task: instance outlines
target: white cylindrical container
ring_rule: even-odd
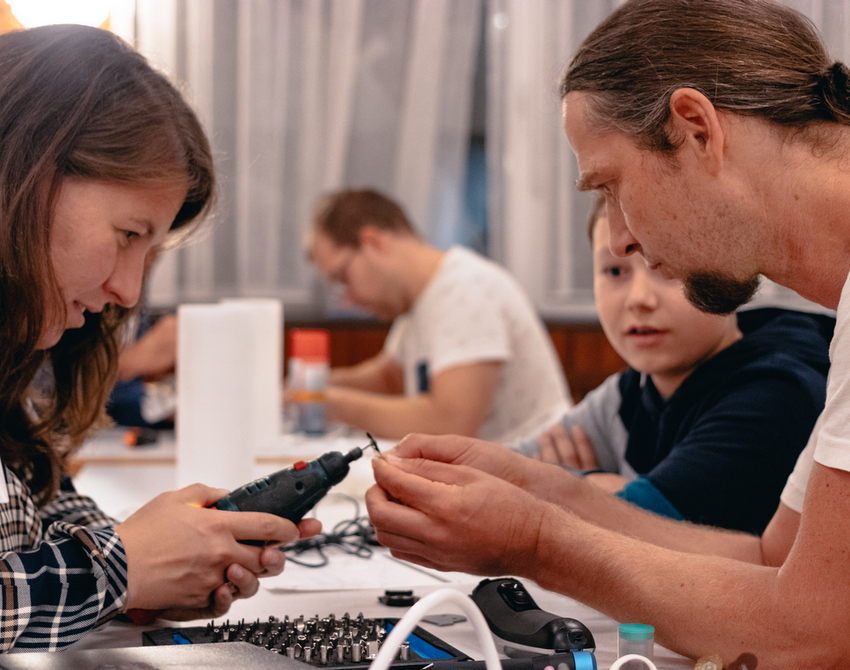
[[[178,311],[178,348],[176,433],[177,439],[177,485],[182,486],[198,481],[212,486],[233,489],[254,479],[254,455],[278,438],[280,430],[280,387],[282,368],[282,306],[278,300],[245,300],[214,304],[182,305]]]

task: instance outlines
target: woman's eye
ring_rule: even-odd
[[[610,266],[603,271],[611,277],[620,277],[623,273],[623,268],[619,266]]]

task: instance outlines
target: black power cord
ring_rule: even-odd
[[[321,533],[309,538],[297,541],[283,548],[287,556],[287,560],[302,566],[312,568],[319,568],[329,564],[329,559],[325,552],[326,547],[334,546],[349,554],[367,559],[372,556],[372,546],[378,546],[374,530],[367,516],[361,516],[359,503],[356,499],[345,495],[354,504],[355,510],[354,517],[337,523],[329,533]],[[305,560],[299,557],[314,551],[315,560]]]

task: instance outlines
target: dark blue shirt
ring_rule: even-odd
[[[831,317],[767,308],[739,312],[738,321],[744,337],[698,367],[667,400],[662,398],[648,377],[642,385],[640,372],[629,369],[618,380],[621,399],[619,415],[629,434],[624,458],[641,478],[627,485],[620,495],[626,499],[663,514],[696,522],[761,534],[775,512],[782,489],[825,403],[828,348],[835,321]]]

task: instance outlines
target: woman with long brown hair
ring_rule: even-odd
[[[154,256],[166,245],[192,231],[211,207],[216,187],[209,143],[197,118],[173,86],[124,43],[106,31],[78,26],[52,26],[0,35],[0,457],[3,477],[0,481],[0,649],[57,649],[76,641],[96,625],[129,608],[163,611],[170,619],[222,615],[235,597],[252,595],[258,588],[257,575],[280,573],[284,558],[279,550],[241,544],[238,539],[259,539],[277,543],[295,540],[300,533],[294,525],[273,515],[224,513],[204,508],[223,494],[200,484],[161,495],[120,525],[105,515],[91,500],[76,493],[64,470],[64,457],[100,422],[116,370],[119,332],[136,303]],[[315,530],[315,522],[307,522],[302,529]]]

